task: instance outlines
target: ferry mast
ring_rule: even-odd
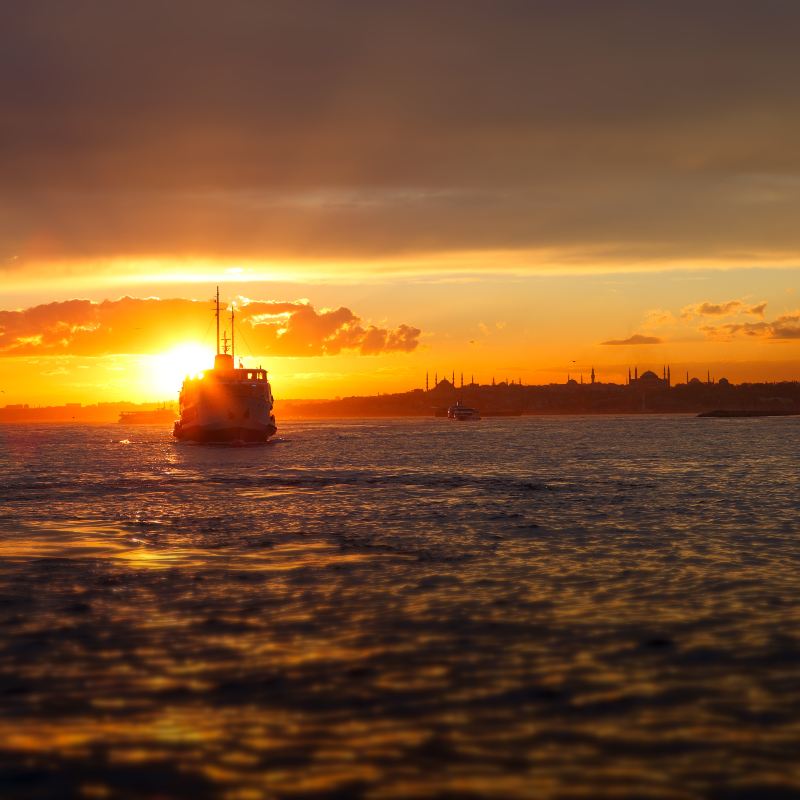
[[[219,343],[220,339],[219,331],[220,325],[219,292],[219,286],[217,286],[216,291],[216,308],[215,312],[216,322],[216,354],[219,355],[220,351]]]
[[[217,285],[215,299],[216,337],[216,354],[220,355],[220,302],[219,287]],[[231,313],[230,317],[231,325],[230,352],[233,359],[234,356],[234,343],[235,333],[234,329],[235,311],[233,304],[231,304]],[[225,352],[227,355],[227,338],[225,344]]]

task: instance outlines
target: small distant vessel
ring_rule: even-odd
[[[175,411],[171,408],[165,406],[157,409],[138,411],[122,412],[119,417],[118,423],[123,424],[159,424],[167,422],[172,422],[175,418]]]
[[[475,409],[463,405],[459,399],[455,404],[450,406],[447,410],[447,417],[450,419],[454,419],[460,421],[467,421],[480,420],[481,418],[479,412]]]
[[[204,371],[199,377],[186,377],[179,396],[180,419],[174,423],[173,436],[179,440],[205,443],[252,444],[265,442],[278,431],[272,410],[274,403],[267,371],[263,369],[248,369],[234,364],[234,309],[231,310],[231,339],[224,333],[221,352],[219,331],[220,321],[219,287],[216,289],[216,323],[217,343],[213,369]]]
[[[718,409],[699,413],[697,416],[701,418],[744,418],[774,416],[790,416],[797,415],[798,412],[790,409],[756,410],[742,409]]]

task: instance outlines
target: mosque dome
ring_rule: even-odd
[[[660,380],[658,376],[652,371],[648,370],[643,373],[639,378],[639,380],[651,381],[654,380]]]

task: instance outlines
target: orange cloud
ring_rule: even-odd
[[[646,313],[643,324],[644,327],[650,328],[661,327],[675,323],[675,317],[671,311],[662,309],[652,309]]]
[[[771,322],[765,321],[750,323],[731,323],[715,326],[709,325],[703,326],[699,329],[710,339],[725,341],[740,337],[745,338],[760,338],[774,340],[793,340],[800,339],[800,311],[783,315]]]
[[[172,345],[188,339],[201,340],[209,335],[212,322],[210,303],[182,299],[124,298],[96,303],[83,299],[39,305],[28,309],[0,311],[0,355],[71,355],[94,356],[113,354],[157,353]],[[318,311],[306,301],[243,301],[237,312],[237,337],[253,355],[305,356],[332,355],[350,349],[368,356],[385,352],[408,352],[417,348],[420,329],[404,324],[393,330],[366,324],[347,307]]]

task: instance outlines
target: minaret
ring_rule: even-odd
[[[464,387],[464,377],[463,372],[462,370],[460,377],[460,384],[462,390]]]
[[[670,387],[671,385],[671,376],[670,367],[668,364],[667,368],[667,372],[666,376],[667,382],[667,386]]]
[[[456,384],[455,383],[455,373],[453,369],[452,374],[452,378],[451,382],[453,387],[455,388]]]
[[[435,379],[434,388],[438,387],[438,370],[435,374]]]
[[[596,379],[594,367],[592,365],[591,372],[591,377],[590,375],[591,384],[594,384]]]
[[[474,385],[474,375],[475,374],[471,375],[470,386]]]
[[[711,385],[710,370],[711,369],[707,370],[707,384]]]
[[[634,369],[634,380],[638,381],[638,367],[637,365]]]
[[[628,385],[630,385],[631,381],[631,371],[629,366],[628,371]]]
[[[426,378],[425,389],[427,393],[429,390],[429,374],[427,370],[426,372]]]
[[[686,374],[686,383],[688,386],[689,382],[689,374],[687,369]]]

